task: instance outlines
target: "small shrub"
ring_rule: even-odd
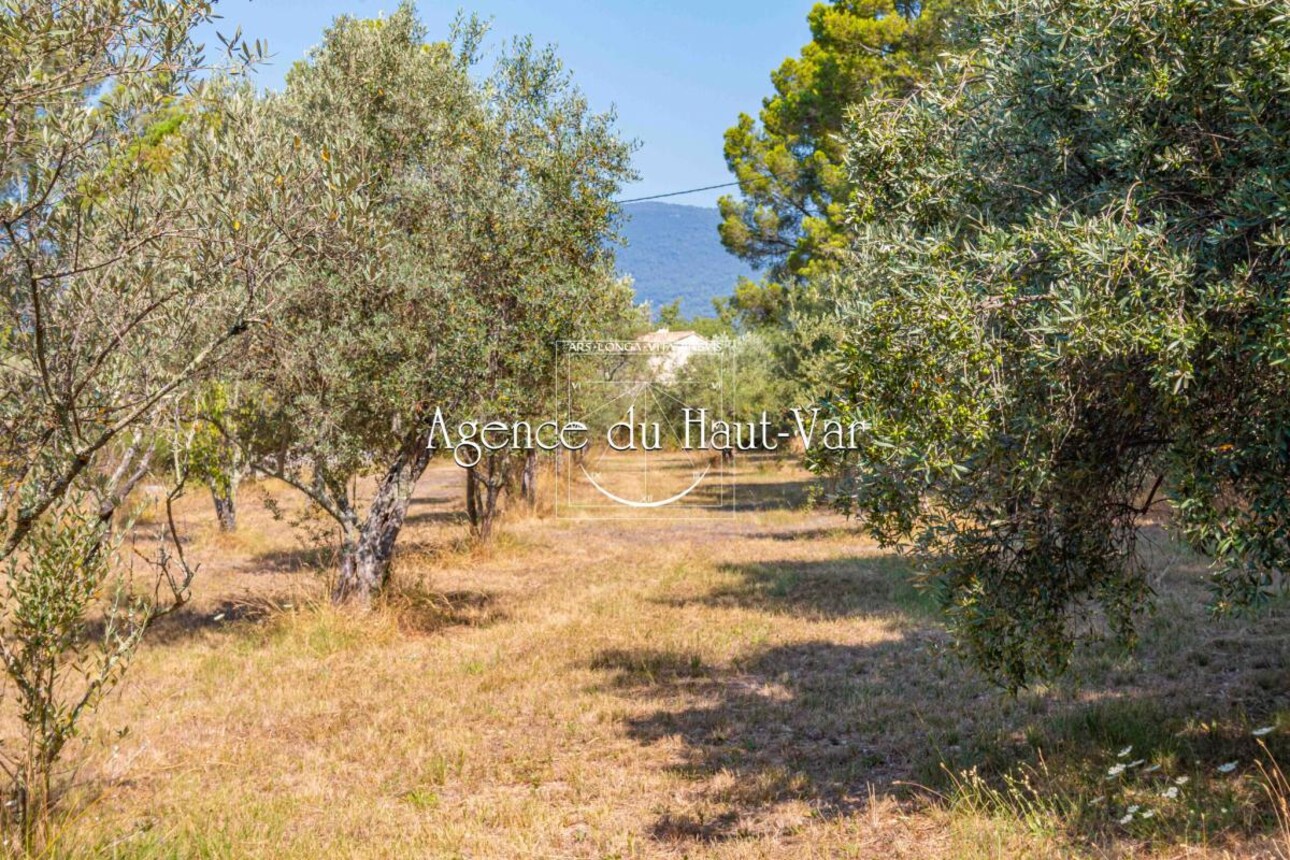
[[[19,726],[17,739],[0,747],[0,766],[8,780],[0,820],[26,853],[39,849],[48,841],[50,817],[59,789],[59,767],[69,743],[77,737],[85,718],[120,680],[151,621],[184,602],[193,572],[181,558],[173,560],[163,548],[155,564],[160,572],[151,596],[136,592],[121,559],[121,539],[98,509],[73,498],[34,526],[25,539],[23,551],[8,558],[4,571],[4,604],[0,620],[0,663],[14,695]],[[163,581],[174,591],[175,601],[159,611],[155,598]],[[177,578],[171,568],[176,560],[185,572]]]

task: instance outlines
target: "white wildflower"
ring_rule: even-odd
[[[1180,786],[1188,783],[1190,778],[1186,774],[1178,777],[1174,780],[1175,784]]]
[[[1117,753],[1117,757],[1124,758],[1128,756],[1132,751],[1132,745],[1127,746]]]
[[[1273,732],[1275,727],[1273,726],[1266,726],[1254,730],[1251,734],[1255,737],[1263,737]]]
[[[1108,778],[1113,778],[1123,773],[1125,769],[1125,765],[1121,764],[1115,764],[1108,771]]]
[[[1176,799],[1180,793],[1176,786],[1171,786],[1162,793],[1162,796],[1168,799]]]
[[[1218,766],[1217,770],[1219,773],[1226,774],[1233,772],[1239,763],[1236,761],[1232,761]]]
[[[1147,810],[1142,813],[1142,818],[1147,819],[1154,817],[1155,812],[1152,810]]]
[[[1139,766],[1145,763],[1145,760],[1141,759],[1138,759],[1129,763],[1126,767],[1133,768]]]
[[[1127,813],[1131,814],[1137,813],[1141,806],[1134,804],[1127,808]]]
[[[1133,818],[1133,814],[1127,814],[1120,819],[1120,824],[1125,825],[1129,824]]]

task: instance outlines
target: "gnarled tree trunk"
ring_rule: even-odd
[[[378,484],[366,517],[360,524],[353,512],[347,512],[337,580],[333,592],[333,603],[346,603],[368,606],[387,582],[396,540],[405,520],[415,484],[425,470],[432,453],[425,443],[424,433],[416,432],[408,437],[396,458]]]

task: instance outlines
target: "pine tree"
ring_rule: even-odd
[[[758,120],[745,113],[725,134],[725,157],[740,186],[742,199],[731,196],[721,198],[721,238],[728,251],[767,271],[766,284],[741,283],[733,300],[735,310],[761,323],[773,320],[784,303],[784,285],[791,285],[829,265],[841,243],[840,223],[849,197],[840,138],[849,105],[871,97],[905,97],[924,79],[952,38],[955,21],[966,4],[949,0],[914,2],[886,0],[838,0],[817,4],[809,14],[812,39],[797,58],[788,58],[772,75],[775,94],[764,101]]]

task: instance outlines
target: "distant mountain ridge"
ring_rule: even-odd
[[[629,245],[617,249],[617,268],[620,274],[633,276],[638,301],[648,301],[655,310],[680,298],[682,314],[688,316],[713,316],[712,298],[730,296],[740,276],[755,277],[750,266],[727,252],[722,245],[717,230],[721,217],[718,209],[656,202],[643,202],[624,206],[625,220],[623,231]]]

